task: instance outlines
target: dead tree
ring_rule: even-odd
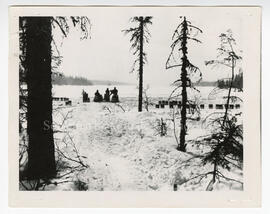
[[[191,76],[197,73],[201,79],[201,73],[198,67],[195,66],[189,61],[187,56],[188,52],[187,44],[190,39],[196,42],[201,42],[195,38],[191,34],[191,30],[196,31],[202,33],[202,30],[197,27],[193,26],[190,22],[186,20],[186,17],[184,17],[182,22],[178,25],[173,34],[172,39],[173,41],[171,47],[171,51],[167,60],[166,65],[166,69],[170,69],[174,68],[181,67],[180,79],[176,80],[173,84],[178,84],[176,88],[173,91],[171,95],[175,92],[180,88],[182,88],[181,93],[182,103],[181,101],[182,109],[181,107],[180,141],[177,146],[177,150],[185,152],[186,150],[186,146],[185,137],[187,133],[187,123],[186,125],[187,117],[187,105],[188,101],[187,92],[187,88],[193,88],[192,83]],[[175,55],[178,55],[177,59]]]
[[[143,89],[143,100],[144,106],[147,112],[149,111],[149,106],[151,106],[155,105],[151,100],[148,94],[148,91],[150,87],[149,86],[148,84],[146,87],[146,88]]]
[[[27,123],[28,145],[28,161],[26,175],[27,179],[37,179],[44,178],[46,179],[55,177],[56,173],[55,158],[55,153],[52,122],[52,82],[51,77],[53,68],[52,65],[52,60],[60,58],[52,56],[52,46],[53,42],[52,27],[58,26],[65,37],[68,35],[69,29],[69,25],[66,17],[20,17],[19,23],[20,33],[20,75],[24,74],[27,87]],[[71,21],[74,26],[80,26],[82,33],[82,38],[87,38],[89,31],[87,25],[90,23],[87,17],[71,17]]]
[[[142,112],[142,106],[143,100],[142,95],[143,97],[143,67],[144,65],[147,61],[146,54],[144,51],[144,44],[149,42],[150,33],[147,26],[152,24],[152,18],[151,16],[147,16],[145,17],[141,16],[139,17],[135,17],[131,18],[131,22],[139,24],[135,27],[130,28],[124,31],[125,34],[131,34],[131,38],[130,40],[131,44],[131,48],[135,50],[133,53],[136,57],[132,67],[132,72],[134,71],[137,66],[138,62],[139,64],[138,68],[139,84],[138,107],[138,112]]]
[[[204,63],[207,65],[222,65],[228,67],[231,71],[231,79],[230,77],[228,92],[227,99],[225,107],[225,111],[223,119],[223,124],[228,118],[228,111],[231,98],[231,91],[233,87],[233,83],[235,74],[235,70],[237,61],[241,60],[243,58],[236,53],[234,49],[234,45],[236,44],[235,40],[233,37],[231,30],[227,30],[227,32],[225,33],[220,34],[220,47],[216,50],[218,50],[218,58],[217,60],[213,60],[207,61]]]

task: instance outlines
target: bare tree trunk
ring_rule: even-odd
[[[29,138],[28,153],[28,166],[27,175],[28,179],[50,178],[56,175],[53,132],[52,127],[52,95],[51,91],[52,87],[51,80],[51,42],[52,38],[51,19],[50,17],[27,17],[26,20],[26,68],[28,96],[27,101],[28,105],[27,114],[27,130]]]
[[[231,92],[233,84],[234,76],[234,65],[235,67],[234,63],[234,59],[232,56],[232,74],[229,90],[227,100],[225,108],[225,112],[223,122],[223,126],[225,122],[226,121],[229,107],[230,101]]]
[[[138,112],[141,112],[142,110],[142,102],[143,86],[143,38],[144,34],[143,23],[143,17],[140,17],[140,51],[139,55],[140,53],[139,66],[139,89],[138,106]]]
[[[214,164],[213,177],[213,185],[216,181],[216,177],[217,169],[217,161],[215,161]]]
[[[181,45],[182,49],[182,62],[181,73],[182,93],[181,95],[182,97],[181,119],[181,124],[180,139],[180,143],[177,148],[177,150],[185,152],[186,150],[185,135],[186,137],[186,118],[187,98],[187,93],[186,89],[187,85],[187,70],[186,70],[188,65],[187,64],[187,55],[186,57],[187,51],[187,24],[186,19],[184,19],[183,26],[183,37]]]

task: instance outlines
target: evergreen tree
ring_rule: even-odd
[[[52,121],[52,78],[52,61],[57,58],[52,55],[52,43],[53,39],[52,34],[52,27],[56,24],[61,30],[65,37],[69,31],[69,26],[65,17],[20,17],[19,23],[20,33],[20,80],[21,82],[25,81],[27,86],[27,98],[26,102],[27,108],[27,123],[28,145],[28,165],[26,171],[26,175],[27,179],[48,179],[54,177],[56,173],[55,154]],[[82,38],[88,37],[88,29],[86,26],[90,24],[87,17],[71,17],[71,20],[74,26],[80,25],[82,33]]]
[[[210,151],[203,157],[203,164],[212,163],[214,167],[212,172],[213,176],[212,183],[216,183],[216,179],[221,177],[227,179],[218,169],[220,167],[225,168],[229,170],[231,166],[239,167],[239,162],[241,166],[243,159],[243,128],[242,124],[238,122],[237,115],[233,115],[229,114],[229,105],[232,98],[231,95],[231,91],[234,86],[235,82],[235,70],[237,61],[241,60],[241,57],[236,53],[234,49],[235,41],[230,30],[226,31],[228,32],[220,34],[221,44],[218,49],[219,53],[218,56],[222,59],[207,61],[205,65],[214,64],[220,64],[229,68],[231,72],[231,79],[224,81],[223,89],[224,88],[228,89],[228,94],[226,100],[225,111],[222,117],[214,117],[210,122],[211,127],[213,127],[212,133],[208,136],[204,137],[198,141],[204,142],[207,145],[211,147]]]
[[[136,50],[132,53],[137,57],[134,62],[132,69],[133,72],[135,68],[137,64],[138,62],[139,64],[138,68],[139,84],[138,107],[138,112],[142,112],[142,106],[143,100],[142,95],[143,97],[143,67],[146,61],[147,61],[146,54],[144,51],[144,44],[149,42],[150,33],[147,26],[152,24],[152,18],[151,16],[147,16],[145,17],[142,16],[138,17],[132,17],[131,22],[139,23],[136,27],[127,29],[128,30],[124,30],[125,34],[131,34],[131,38],[130,40],[131,44],[131,48],[135,49]]]
[[[182,22],[178,25],[173,34],[172,38],[173,42],[171,46],[171,53],[170,53],[166,63],[166,69],[176,68],[177,67],[181,67],[181,73],[180,78],[173,83],[177,83],[180,85],[175,89],[182,88],[181,95],[182,100],[181,105],[182,103],[181,110],[180,141],[178,145],[177,150],[185,152],[186,150],[186,146],[185,137],[187,133],[187,123],[186,125],[187,117],[187,109],[188,101],[187,92],[187,88],[193,88],[192,84],[191,75],[198,73],[201,80],[201,73],[198,67],[194,66],[189,60],[187,56],[188,52],[187,44],[190,39],[196,42],[201,42],[192,36],[191,38],[191,33],[192,29],[202,33],[201,29],[194,26],[184,17]],[[181,55],[181,59],[177,59],[174,55],[175,53]]]

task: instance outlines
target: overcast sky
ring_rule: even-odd
[[[153,16],[153,25],[149,26],[149,30],[152,36],[149,43],[145,45],[145,50],[148,56],[148,63],[144,67],[144,80],[145,84],[150,84],[169,85],[179,76],[180,70],[165,70],[165,64],[170,51],[171,38],[174,30],[181,20],[179,17],[184,16],[196,26],[203,30],[204,33],[195,37],[203,42],[201,44],[190,41],[188,45],[188,57],[193,64],[199,67],[203,75],[203,81],[213,81],[230,74],[228,68],[219,67],[214,69],[204,65],[205,60],[215,59],[217,55],[217,49],[219,45],[219,34],[229,29],[231,29],[237,42],[237,48],[244,51],[241,42],[244,35],[242,35],[242,27],[245,20],[245,16],[249,14],[234,8],[157,8],[112,8],[89,8],[85,14],[79,14],[88,16],[92,24],[91,33],[91,39],[83,40],[79,39],[80,34],[78,29],[71,29],[70,33],[67,38],[61,39],[59,35],[59,30],[54,30],[55,37],[59,51],[63,57],[63,61],[58,70],[66,75],[82,76],[94,80],[108,80],[132,83],[137,83],[137,73],[130,73],[134,58],[133,53],[130,49],[129,35],[126,35],[121,31],[133,25],[128,20],[133,16],[146,15]]]

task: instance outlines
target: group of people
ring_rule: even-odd
[[[92,101],[97,102],[103,102],[101,101],[108,102],[115,102],[113,103],[119,102],[118,91],[115,86],[113,90],[109,90],[108,87],[105,92],[104,96],[103,98],[101,94],[100,94],[98,90],[95,93],[94,100]],[[111,96],[112,94],[112,98]]]
[[[98,90],[95,93],[93,101],[96,102],[112,102],[114,103],[119,102],[118,91],[115,86],[114,89],[110,90],[107,88],[105,92],[104,97],[100,94]],[[82,93],[83,102],[90,102],[90,98],[89,98],[87,93],[83,90]],[[111,96],[112,94],[112,98]]]
[[[93,101],[96,102],[112,102],[116,103],[114,102],[119,102],[118,91],[115,86],[114,89],[110,90],[107,88],[105,92],[104,97],[100,94],[99,90],[96,91],[94,97]],[[88,101],[89,97],[88,99],[88,95],[83,89],[83,101],[90,102]],[[86,100],[87,98],[87,101]]]

